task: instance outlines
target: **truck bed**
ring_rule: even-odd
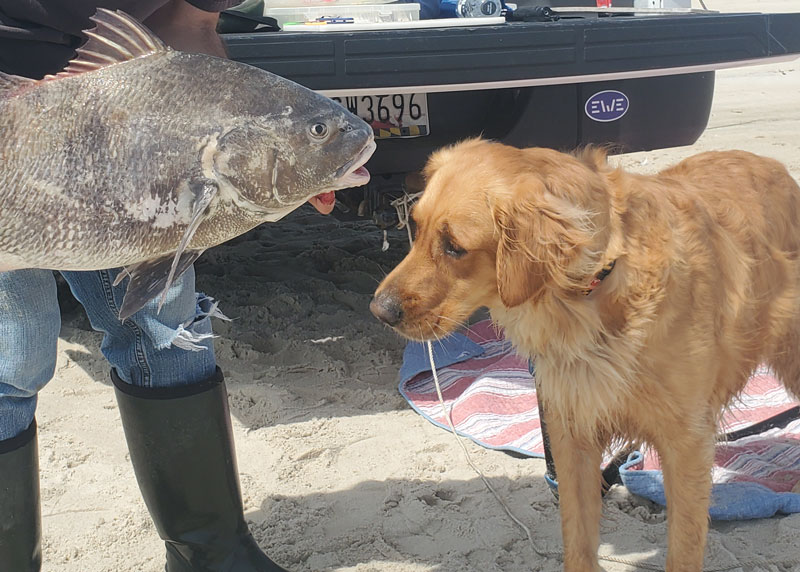
[[[392,93],[402,90],[431,92],[545,85],[706,71],[756,62],[768,58],[800,56],[800,14],[758,14],[752,13],[646,17],[616,17],[585,19],[565,19],[555,22],[510,22],[499,26],[408,30],[319,33],[267,33],[231,34],[224,36],[232,58],[289,78],[315,90],[340,95],[350,90]]]
[[[567,150],[589,143],[611,144],[620,151],[633,151],[692,144],[705,129],[713,99],[714,70],[797,58],[800,54],[800,14],[694,14],[663,16],[624,16],[562,19],[554,22],[509,22],[500,25],[412,30],[225,34],[230,57],[291,79],[342,101],[368,95],[426,94],[429,124],[424,137],[379,139],[378,149],[368,166],[374,174],[402,173],[419,169],[430,152],[441,145],[479,134],[519,146],[538,145]],[[587,111],[591,98],[610,90],[627,98],[624,116],[607,121],[593,119]]]

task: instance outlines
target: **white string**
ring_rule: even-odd
[[[430,340],[427,343],[428,354],[437,393],[442,410],[453,435],[464,453],[468,464],[480,477],[486,486],[493,494],[509,516],[516,524],[522,528],[526,535],[534,552],[541,556],[561,556],[561,551],[545,551],[537,547],[533,539],[530,529],[519,519],[515,516],[507,505],[492,486],[481,470],[474,464],[467,449],[463,443],[454,426],[451,415],[452,407],[449,412],[445,405],[441,391],[433,356],[432,344]]]
[[[396,228],[399,230],[405,228],[407,229],[409,244],[413,246],[413,238],[410,224],[410,213],[411,207],[416,200],[422,195],[422,191],[413,194],[409,194],[404,191],[404,195],[390,202],[390,205],[395,208],[399,222]]]

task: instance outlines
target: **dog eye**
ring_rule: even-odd
[[[455,245],[450,239],[445,237],[443,240],[443,249],[446,255],[456,259],[460,258],[466,254],[466,250]]]

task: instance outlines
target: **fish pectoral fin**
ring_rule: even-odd
[[[218,187],[213,181],[206,179],[200,179],[202,180],[190,182],[190,187],[195,194],[192,216],[189,224],[185,230],[176,251],[158,308],[160,310],[166,298],[166,294],[175,278],[181,274],[176,272],[181,263],[182,256],[203,219],[211,203],[218,193]]]
[[[172,284],[173,280],[181,276],[205,250],[195,250],[193,251],[185,251],[176,258],[170,255],[142,262],[125,268],[119,276],[129,276],[130,278],[119,314],[119,318],[123,321],[141,309],[152,299],[161,294],[160,309]]]
[[[120,313],[120,319],[124,320],[140,309],[149,301],[160,293],[158,311],[160,311],[166,299],[167,294],[176,279],[181,276],[202,253],[205,249],[187,250],[193,236],[204,219],[213,200],[218,195],[218,187],[214,181],[204,178],[190,181],[189,187],[195,195],[191,219],[185,230],[174,255],[162,257],[142,262],[125,268],[115,282],[115,286],[127,274],[130,278]]]

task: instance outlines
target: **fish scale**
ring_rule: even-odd
[[[276,221],[314,196],[366,183],[370,175],[362,167],[375,149],[371,127],[335,102],[287,80],[251,66],[206,55],[174,51],[127,14],[100,9],[93,18],[98,27],[86,33],[89,39],[64,71],[37,81],[0,74],[0,271],[39,267],[57,270],[96,270],[124,266],[129,280],[120,318],[125,319],[158,294],[163,297],[173,281],[206,249],[226,241],[262,223]]]

